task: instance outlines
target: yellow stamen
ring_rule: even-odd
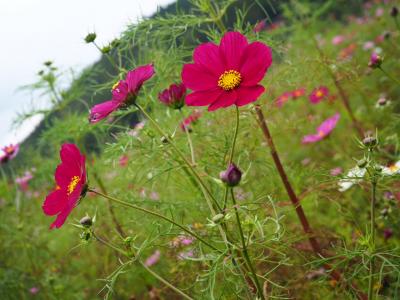
[[[316,97],[321,98],[319,97],[323,97],[324,94],[323,93],[321,90],[317,90],[316,95]]]
[[[116,89],[119,83],[119,81],[117,81],[112,87],[112,91]]]
[[[240,73],[238,71],[232,70],[228,70],[230,71],[225,71],[219,78],[218,82],[218,86],[227,91],[231,90],[237,87],[238,87],[241,82],[242,78]]]
[[[391,165],[388,167],[391,172],[396,172],[400,169],[399,168],[396,164],[392,164],[394,165]]]
[[[72,177],[71,181],[68,186],[67,190],[67,194],[70,195],[74,190],[76,186],[80,180],[80,177],[79,176],[76,176]]]
[[[325,133],[325,132],[321,130],[319,131],[318,132],[318,136],[320,137],[324,137]]]

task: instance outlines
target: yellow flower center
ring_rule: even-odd
[[[399,168],[396,164],[392,164],[394,165],[391,165],[388,167],[391,172],[396,172],[400,169]]]
[[[14,148],[12,147],[5,147],[5,152],[8,154],[10,154],[14,152]]]
[[[319,89],[316,93],[316,96],[319,98],[323,96],[323,92],[320,90]]]
[[[240,73],[238,71],[232,70],[228,70],[230,71],[225,71],[219,78],[218,82],[218,86],[227,91],[231,90],[237,87],[238,87],[241,82],[242,78]]]
[[[321,130],[319,131],[318,132],[318,136],[320,137],[324,137],[325,133],[325,132]]]
[[[80,180],[80,177],[78,176],[73,176],[68,186],[67,190],[67,194],[70,195],[74,190],[76,186]]]

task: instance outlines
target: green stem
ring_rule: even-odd
[[[138,263],[147,271],[157,279],[176,292],[185,298],[185,299],[194,300],[194,299],[189,296],[185,293],[170,283],[152,270],[141,261],[137,260]],[[128,253],[121,249],[106,241],[99,237],[92,231],[93,237],[98,241],[104,245],[118,252],[131,259],[131,257]]]
[[[218,249],[203,239],[195,233],[191,231],[185,227],[177,223],[173,220],[158,213],[141,207],[121,200],[115,198],[94,190],[92,189],[88,189],[88,191],[92,192],[107,199],[117,203],[121,205],[135,209],[160,218],[178,227],[184,231],[212,249],[221,253],[222,253],[222,251]]]
[[[369,275],[368,296],[368,300],[372,300],[374,296],[373,290],[374,286],[374,263],[375,241],[375,213],[376,195],[376,191],[377,181],[374,177],[372,180],[372,189],[370,213],[370,225],[371,245],[372,249],[371,254],[369,270]]]
[[[209,198],[211,198],[218,209],[220,211],[221,211],[221,207],[213,196],[208,188],[203,181],[200,176],[196,171],[193,166],[187,159],[181,151],[173,142],[170,137],[166,134],[158,124],[139,104],[135,103],[135,105],[146,117],[153,125],[160,134],[160,135],[164,137],[174,150],[187,166],[193,174],[201,187],[207,193],[208,197],[205,197],[212,212],[214,217],[215,213],[214,208],[213,208],[211,203],[209,202]]]
[[[193,146],[189,131],[187,127],[188,126],[183,126],[185,133],[187,137],[188,142],[191,155],[192,164],[194,165],[196,164],[195,159],[194,147]],[[183,109],[179,109],[179,110],[184,119],[185,117],[182,110]]]
[[[386,71],[380,66],[378,68],[389,78],[393,81],[400,85],[400,81],[395,78]]]
[[[262,287],[261,286],[257,275],[248,253],[246,242],[244,236],[238,211],[236,200],[234,194],[232,187],[230,190],[231,191],[231,195],[234,208],[238,227],[241,240],[244,257],[249,268],[252,274],[253,280],[257,287],[259,297],[261,297],[261,299],[264,299]]]

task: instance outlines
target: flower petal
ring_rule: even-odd
[[[47,215],[54,215],[59,213],[66,206],[68,198],[67,195],[66,191],[61,189],[58,189],[48,194],[42,206],[43,212]]]
[[[236,91],[238,95],[238,97],[236,101],[236,105],[238,106],[242,106],[250,103],[256,101],[259,97],[265,90],[264,86],[258,85],[257,85],[249,87],[245,86],[240,86]]]
[[[185,64],[182,71],[182,81],[186,87],[195,91],[211,89],[217,87],[218,77],[210,72],[201,65],[197,64]]]
[[[303,137],[302,142],[304,144],[313,143],[318,141],[322,139],[324,137],[317,134],[313,134],[311,135],[307,135]]]
[[[232,105],[237,101],[237,97],[238,97],[237,93],[235,90],[231,90],[230,92],[226,91],[221,94],[215,102],[214,102],[208,107],[208,111],[212,111],[216,110],[220,108],[228,107]]]
[[[194,51],[193,55],[193,59],[195,63],[200,65],[206,69],[211,73],[219,77],[225,70],[224,62],[220,55],[219,47],[213,43],[209,42],[210,43],[205,43],[197,47]]]
[[[225,59],[225,66],[227,70],[236,70],[236,71],[240,70],[242,54],[243,54],[248,44],[247,40],[245,36],[238,32],[227,32],[222,38],[220,44],[220,52],[221,56]]]
[[[217,98],[224,92],[221,90],[216,88],[214,89],[202,91],[196,91],[186,96],[185,101],[186,105],[191,106],[204,106],[209,105],[215,101],[217,100]]]
[[[155,71],[154,70],[153,64],[147,64],[149,65],[140,66],[133,70],[129,71],[126,77],[126,82],[128,85],[128,91],[131,93],[137,94],[143,83],[154,75]]]
[[[93,106],[90,112],[89,121],[91,124],[96,123],[105,118],[114,111],[118,109],[121,103],[117,101],[111,100]]]
[[[240,71],[243,77],[242,85],[251,85],[258,84],[262,80],[266,73],[272,62],[272,52],[270,48],[264,44],[260,42],[253,42],[247,46],[242,57],[241,66]]]
[[[77,204],[80,198],[80,194],[82,190],[82,185],[78,183],[78,184],[72,194],[68,196],[66,205],[64,207],[61,212],[57,215],[56,220],[51,224],[50,229],[56,228],[60,228],[65,222],[67,218]]]

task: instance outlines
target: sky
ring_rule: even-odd
[[[83,40],[87,33],[95,31],[98,37],[96,41],[102,46],[116,37],[131,23],[136,23],[143,16],[149,16],[155,12],[158,6],[164,6],[175,1],[171,0],[39,0],[0,0],[0,35],[1,39],[0,48],[0,147],[21,141],[33,130],[40,120],[40,117],[31,118],[18,128],[12,128],[12,124],[18,113],[25,111],[31,106],[32,102],[41,101],[28,92],[18,89],[22,86],[34,83],[38,79],[37,73],[42,67],[43,61],[52,60],[62,71],[71,68],[78,72],[100,58],[100,53],[91,45],[85,44]]]

